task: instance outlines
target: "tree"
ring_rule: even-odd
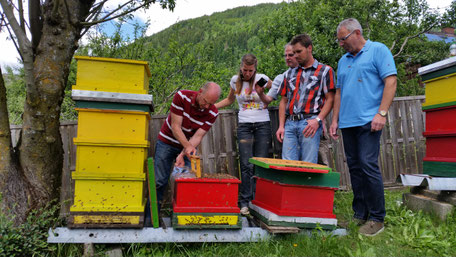
[[[24,18],[24,0],[13,1],[9,0],[0,0],[2,11],[0,15],[1,25],[9,31],[23,62],[26,98],[22,120],[23,126],[17,146],[13,148],[11,144],[11,137],[6,100],[6,90],[2,76],[0,80],[0,190],[2,194],[1,209],[14,215],[16,224],[22,222],[31,210],[45,206],[50,200],[58,198],[63,158],[62,144],[59,129],[60,111],[73,55],[78,47],[78,41],[88,30],[93,25],[128,15],[137,10],[147,8],[158,2],[162,8],[174,9],[175,0],[129,0],[113,9],[106,8],[109,0],[28,0],[29,19]]]
[[[426,32],[450,19],[451,11],[443,18],[436,12],[430,10],[425,0],[406,0],[402,1],[394,0],[301,0],[288,4],[282,3],[280,9],[272,13],[263,21],[264,25],[258,36],[263,44],[259,46],[260,60],[267,63],[274,63],[281,52],[275,54],[269,51],[272,46],[278,49],[291,39],[295,34],[306,33],[312,37],[314,47],[313,54],[318,60],[331,66],[337,70],[338,59],[345,53],[336,42],[336,29],[339,23],[344,19],[352,17],[356,18],[362,25],[365,38],[381,42],[389,47],[400,70],[398,89],[398,94],[415,94],[423,92],[417,80],[411,80],[404,66],[414,66],[425,65],[446,58],[448,46],[439,42],[429,42],[422,36]],[[269,74],[278,74],[283,68],[279,65],[268,66]],[[454,1],[452,6],[456,6]]]

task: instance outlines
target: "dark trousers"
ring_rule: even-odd
[[[342,129],[345,152],[347,160],[354,197],[352,205],[354,212],[354,218],[383,222],[386,213],[385,208],[384,192],[382,175],[379,169],[378,162],[379,151],[381,131],[371,132],[371,124],[370,122],[362,126],[347,128]]]
[[[244,123],[239,123],[237,130],[239,152],[241,176],[241,184],[240,189],[239,204],[241,208],[248,206],[248,203],[253,199],[255,188],[255,182],[253,178],[254,172],[254,165],[248,162],[251,157],[268,157],[271,143],[271,128],[269,120],[268,122]]]

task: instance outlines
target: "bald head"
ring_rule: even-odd
[[[201,108],[205,109],[209,108],[209,106],[216,103],[219,98],[221,94],[221,89],[219,85],[214,82],[208,82],[203,85],[199,91],[197,98],[197,101],[200,107]]]

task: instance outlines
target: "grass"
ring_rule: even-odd
[[[349,234],[345,236],[333,236],[326,232],[314,230],[312,236],[302,235],[278,235],[269,240],[255,243],[177,243],[155,244],[128,244],[118,245],[114,247],[121,247],[124,256],[456,256],[456,214],[454,213],[445,221],[441,221],[432,215],[410,211],[401,205],[402,194],[409,191],[406,189],[396,191],[385,191],[387,214],[385,221],[385,231],[375,237],[365,237],[358,234],[356,224],[349,223]],[[339,221],[349,220],[352,215],[351,205],[352,193],[339,191],[335,195],[334,209]],[[52,255],[63,256],[80,256],[84,253],[81,245],[59,245]],[[95,256],[104,256],[106,252],[114,246],[111,245],[95,245]]]

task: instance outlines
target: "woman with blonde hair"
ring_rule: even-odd
[[[233,76],[230,82],[230,91],[227,97],[214,105],[219,109],[231,105],[236,98],[239,106],[237,135],[239,152],[241,175],[241,182],[239,201],[239,205],[241,209],[241,214],[245,215],[249,214],[248,204],[253,199],[255,184],[253,178],[254,173],[253,164],[248,163],[251,157],[268,157],[271,140],[271,130],[269,114],[267,109],[267,105],[263,103],[255,90],[255,85],[263,86],[270,88],[272,83],[266,75],[257,73],[257,58],[252,54],[247,54],[242,57],[239,73]]]

